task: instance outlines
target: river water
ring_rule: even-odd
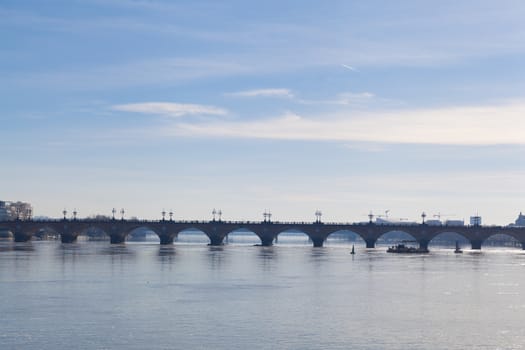
[[[354,256],[349,254],[351,243],[332,241],[323,248],[312,248],[305,239],[278,243],[272,247],[253,246],[248,239],[237,238],[222,247],[210,247],[200,242],[182,241],[164,248],[154,241],[111,246],[108,242],[79,242],[75,244],[62,244],[56,241],[35,241],[27,243],[0,242],[0,349],[353,349],[524,349],[525,338],[525,253],[517,249],[485,249],[481,252],[466,251],[462,254],[454,254],[451,249],[433,248],[429,255],[405,255],[387,254],[383,246],[370,250],[358,245]]]

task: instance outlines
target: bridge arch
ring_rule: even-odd
[[[196,226],[187,226],[180,229],[177,233],[175,240],[179,243],[187,244],[196,243],[209,243],[209,236],[207,232],[203,228]]]
[[[251,245],[260,243],[261,238],[259,234],[253,230],[247,227],[241,226],[229,231],[226,235],[225,239],[225,243],[242,244],[247,245]]]
[[[136,225],[138,226],[133,226],[127,229],[126,237],[126,241],[142,241],[151,240],[147,237],[151,237],[152,233],[154,237],[154,240],[160,242],[161,236],[156,228],[146,225]]]
[[[519,247],[525,250],[525,242],[520,241],[520,238],[516,235],[510,232],[496,232],[488,236],[482,241],[482,245],[487,246],[511,247]]]
[[[41,239],[58,238],[61,234],[57,229],[51,226],[45,225],[46,226],[41,226],[33,228],[31,231],[32,236]]]
[[[366,244],[365,238],[358,232],[354,230],[348,229],[339,229],[331,232],[327,236],[326,241],[328,244],[332,241],[345,241],[349,243],[356,244]]]
[[[429,241],[429,245],[445,247],[451,247],[455,245],[457,241],[460,246],[465,245],[471,245],[471,240],[461,233],[457,232],[452,229],[447,230],[439,231],[432,235],[431,239]]]
[[[107,229],[101,226],[96,224],[86,226],[79,231],[79,236],[81,237],[85,237],[85,239],[90,240],[108,240],[110,239],[110,235],[107,230]]]
[[[380,234],[377,239],[376,243],[380,245],[390,245],[399,243],[401,241],[414,241],[421,242],[414,235],[404,230],[390,229]]]
[[[15,241],[26,241],[36,237],[40,239],[58,238],[59,236],[63,243],[69,243],[74,242],[81,231],[82,225],[77,225],[77,223],[71,224],[69,222],[49,220],[51,221],[39,221],[41,222],[29,221],[15,222],[13,227],[16,232],[14,234]],[[16,230],[20,229],[20,233]],[[17,226],[21,226],[18,229]]]
[[[311,240],[310,233],[303,229],[294,227],[284,227],[279,229],[276,235],[276,243],[295,245],[301,245],[308,244]]]

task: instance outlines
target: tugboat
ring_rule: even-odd
[[[454,253],[458,254],[456,253],[462,253],[464,252],[460,249],[458,241],[456,241],[456,246],[454,252]]]
[[[412,241],[403,241],[403,243],[392,246],[387,249],[388,254],[389,253],[406,253],[411,254],[429,253],[429,250],[425,248],[418,247],[418,248],[405,245],[404,243],[410,242]]]

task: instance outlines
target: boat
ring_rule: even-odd
[[[456,246],[454,252],[455,253],[461,253],[464,252],[460,249],[458,241],[456,241]]]
[[[403,243],[401,243],[394,246],[389,247],[387,250],[388,253],[409,253],[407,254],[413,253],[417,254],[422,253],[427,253],[430,251],[426,248],[408,246]]]
[[[352,245],[352,249],[350,253],[350,254],[354,255],[355,253],[354,245]]]

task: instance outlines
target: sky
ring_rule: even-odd
[[[174,212],[174,219],[211,219],[213,209],[221,209],[225,220],[263,220],[263,211],[271,211],[273,221],[314,221],[316,210],[322,210],[324,222],[365,222],[369,213],[420,222],[422,211],[430,218],[469,220],[470,215],[481,215],[485,224],[503,225],[514,221],[525,206],[525,4],[522,0],[354,1],[269,0],[265,1],[58,0],[38,1],[0,0],[0,140],[1,154],[0,200],[31,202],[35,215],[60,217],[63,210],[77,210],[80,217],[98,214],[111,215],[111,208],[124,209],[127,217],[159,219],[163,210]]]

